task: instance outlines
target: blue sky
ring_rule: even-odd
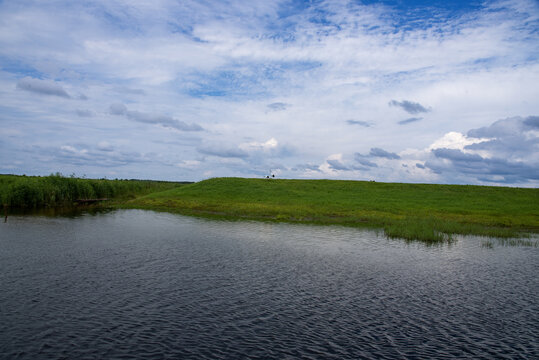
[[[219,176],[263,177],[271,172],[282,178],[321,178],[411,182],[539,186],[539,2],[530,0],[504,1],[185,1],[0,1],[0,173],[44,175],[54,172],[90,177],[196,180]]]

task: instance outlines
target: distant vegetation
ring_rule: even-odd
[[[87,179],[63,176],[58,173],[53,175],[42,177],[32,176],[0,175],[0,202],[4,207],[19,208],[37,208],[70,205],[78,199],[90,199],[105,198],[119,200],[125,200],[130,199],[153,192],[166,190],[176,187],[181,183],[166,182],[162,181]]]
[[[286,180],[230,178],[216,178],[157,193],[152,193],[125,203],[124,207],[149,209],[210,217],[326,224],[339,224],[349,226],[382,228],[388,237],[431,242],[446,242],[452,240],[452,234],[469,234],[507,238],[516,237],[539,232],[539,189],[457,185],[413,184],[328,180]]]

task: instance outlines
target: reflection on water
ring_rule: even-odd
[[[104,214],[113,211],[113,208],[101,205],[76,205],[72,206],[57,207],[43,208],[17,208],[3,209],[3,214],[6,220],[13,216],[34,216],[57,217],[62,217],[73,218],[85,215],[91,215]]]
[[[461,238],[451,246],[427,247],[421,244],[387,240],[373,232],[343,228],[245,222],[212,221],[144,211],[130,210],[65,217],[12,216],[0,228],[0,358],[257,358],[428,358],[451,357],[489,358],[538,358],[539,315],[538,248],[504,247],[484,249],[479,238]]]

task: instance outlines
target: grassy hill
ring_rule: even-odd
[[[123,207],[148,209],[200,216],[326,224],[383,228],[387,236],[435,242],[451,240],[451,234],[459,233],[501,237],[514,237],[539,232],[539,189],[457,185],[411,184],[332,180],[292,180],[225,178],[217,178],[146,195],[125,203]]]

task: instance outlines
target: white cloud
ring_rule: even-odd
[[[114,153],[120,149],[128,153],[155,154],[160,160],[151,171],[158,177],[176,176],[184,168],[195,181],[207,174],[256,175],[274,163],[281,166],[281,176],[325,176],[383,180],[442,181],[424,165],[437,147],[492,159],[500,156],[492,148],[469,148],[491,137],[473,137],[466,131],[490,125],[494,119],[539,114],[539,65],[537,57],[539,6],[534,0],[494,1],[448,16],[434,4],[433,13],[412,23],[399,8],[380,4],[364,5],[349,1],[319,1],[297,9],[282,1],[178,2],[94,1],[89,6],[78,3],[1,2],[0,43],[0,95],[2,99],[0,123],[18,133],[14,136],[0,133],[0,140],[13,149],[13,158],[21,160],[21,172],[42,168],[33,158],[15,150],[29,144],[43,147],[41,141],[72,147],[64,152],[85,148],[76,144],[64,145],[65,139],[84,138],[89,154]],[[399,155],[400,159],[375,156],[356,161],[354,153],[369,155],[371,148]],[[125,173],[128,178],[143,172],[125,164]],[[533,140],[534,131],[527,131],[524,136]],[[466,177],[454,177],[454,181],[466,181]],[[201,163],[184,163],[188,158]],[[342,154],[338,159],[326,154]],[[51,161],[50,167],[62,165]]]
[[[275,138],[271,138],[265,142],[256,142],[256,141],[245,143],[239,145],[239,148],[246,151],[271,151],[272,149],[276,149],[278,146],[278,142]]]
[[[185,168],[190,169],[197,168],[201,163],[201,162],[197,160],[183,160],[175,165],[181,168]]]
[[[429,146],[427,150],[430,151],[434,149],[441,148],[464,150],[466,146],[477,143],[483,142],[489,140],[485,138],[470,138],[461,133],[455,132],[449,132],[439,139],[435,141]]]
[[[114,150],[114,148],[109,142],[105,141],[100,141],[97,145],[97,149],[101,151],[110,152]]]

